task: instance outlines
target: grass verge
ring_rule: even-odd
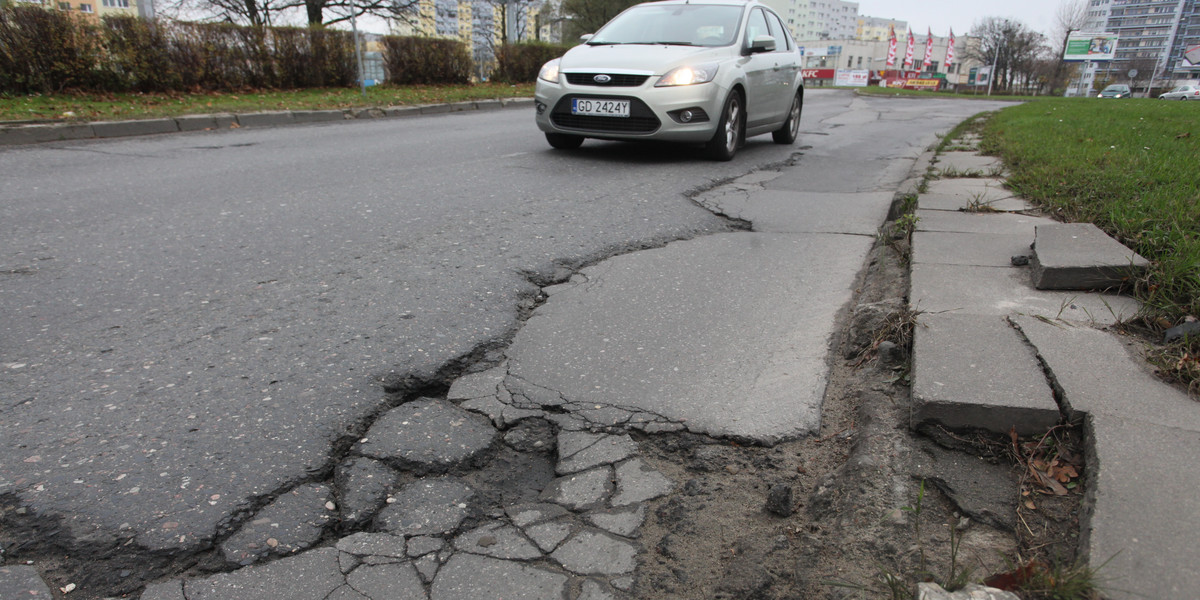
[[[1200,108],[1194,104],[1148,100],[1049,99],[1010,107],[993,114],[984,127],[981,147],[985,153],[1002,157],[1009,171],[1008,185],[1023,196],[1066,221],[1092,222],[1154,263],[1150,275],[1142,281],[1133,282],[1139,299],[1144,303],[1143,322],[1157,330],[1178,324],[1188,317],[1200,316],[1200,169],[1196,169],[1196,157],[1200,155]],[[1200,340],[1189,340],[1164,360],[1156,361],[1161,370],[1194,388],[1200,388]]]
[[[0,121],[41,122],[137,119],[224,112],[240,113],[276,110],[308,110],[443,103],[485,99],[533,96],[533,84],[518,84],[483,83],[470,85],[378,86],[367,87],[365,98],[358,88],[323,88],[296,90],[255,90],[225,93],[165,94],[96,94],[72,93],[10,97],[0,95]]]

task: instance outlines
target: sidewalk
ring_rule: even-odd
[[[1084,479],[1087,491],[1080,515],[1080,548],[1111,598],[1183,598],[1200,596],[1200,548],[1200,498],[1200,406],[1183,392],[1158,380],[1143,360],[1138,340],[1119,334],[1111,325],[1134,315],[1139,305],[1129,298],[1086,290],[1110,288],[1145,261],[1091,226],[1061,224],[1023,212],[1030,208],[1001,187],[1001,180],[982,176],[999,173],[999,161],[963,151],[939,156],[933,168],[940,174],[977,176],[933,180],[919,199],[914,237],[910,305],[921,312],[913,338],[913,428],[929,422],[1007,433],[1013,427],[1021,434],[1038,434],[1061,420],[1083,423],[1087,458]],[[979,142],[968,137],[959,145]]]
[[[0,146],[30,144],[71,140],[110,138],[248,127],[270,127],[345,120],[402,117],[479,110],[498,110],[504,108],[532,108],[533,98],[506,98],[437,104],[390,107],[364,107],[348,109],[276,111],[240,114],[226,113],[191,115],[161,118],[102,122],[4,125],[0,122]]]

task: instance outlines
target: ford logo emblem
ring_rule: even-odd
[[[609,83],[612,79],[612,77],[606,74],[599,74],[594,76],[594,81],[599,84],[604,84]]]

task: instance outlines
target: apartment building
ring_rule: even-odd
[[[142,12],[149,11],[148,19],[153,17],[153,5],[152,0],[14,0],[18,2],[42,6],[48,8],[79,13],[86,16],[98,18],[105,15],[148,16]],[[148,6],[139,6],[143,3]]]
[[[839,0],[763,0],[778,13],[797,39],[849,39],[855,37],[858,19],[858,3]]]
[[[855,39],[864,40],[885,41],[889,39],[890,32],[894,30],[898,36],[907,31],[908,27],[907,22],[893,19],[888,19],[865,16],[860,16],[857,20]]]
[[[1119,38],[1114,61],[1086,64],[1080,77],[1067,93],[1071,95],[1093,91],[1096,78],[1160,88],[1200,79],[1200,0],[1090,0],[1087,7],[1086,31],[1114,33]]]

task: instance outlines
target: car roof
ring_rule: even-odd
[[[642,4],[686,5],[684,4],[701,5],[717,5],[744,6],[748,4],[761,4],[753,0],[662,0],[655,2],[647,2]]]

